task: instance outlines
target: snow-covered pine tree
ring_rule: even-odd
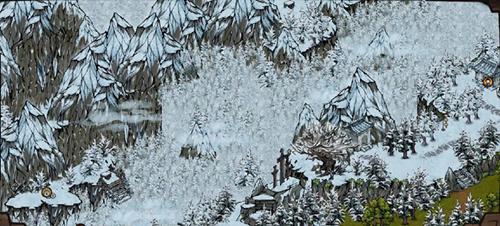
[[[390,157],[394,155],[394,150],[396,147],[399,134],[397,130],[398,129],[392,128],[386,133],[386,135],[384,138],[384,146],[386,146],[388,147],[387,151]]]
[[[215,219],[213,219],[217,222],[224,222],[234,209],[235,205],[235,200],[233,199],[233,195],[229,192],[227,188],[224,188],[219,194],[217,198],[213,201],[215,201]]]
[[[257,225],[262,226],[272,226],[272,216],[270,211],[266,210],[260,210],[262,213],[258,219],[257,221]]]
[[[431,132],[430,123],[430,117],[428,113],[421,113],[423,114],[419,115],[417,119],[418,123],[418,127],[421,133],[420,132],[420,136],[422,140],[422,144],[423,146],[427,146],[428,145],[427,136],[425,136]]]
[[[272,217],[272,221],[273,225],[290,225],[293,223],[291,222],[290,221],[290,217],[289,213],[286,208],[282,205],[278,205],[278,206],[275,212]]]
[[[481,200],[476,201],[473,199],[471,194],[469,194],[467,198],[467,201],[465,205],[465,210],[463,216],[463,223],[466,224],[474,224],[479,223],[482,217],[483,213],[482,207],[483,208]]]
[[[482,128],[480,132],[479,143],[481,148],[490,149],[494,152],[496,147],[500,144],[500,133],[498,133],[498,129],[496,125],[496,123],[491,120],[489,120],[486,125]]]
[[[61,106],[59,110],[63,113],[67,112],[70,107],[74,106],[83,109],[84,113],[88,110],[89,106],[100,101],[105,99],[110,106],[117,106],[119,98],[124,95],[123,85],[115,79],[110,73],[109,64],[105,60],[106,56],[102,49],[106,36],[102,35],[97,39],[75,55],[72,59],[71,63],[65,72],[54,101],[54,105],[60,102]],[[85,114],[77,116],[80,117],[85,117]]]
[[[432,223],[434,221],[434,217],[435,217],[433,212],[431,210],[427,211],[427,212],[424,222],[424,226],[433,226]]]
[[[360,176],[361,174],[364,170],[364,166],[362,161],[358,158],[359,159],[354,159],[351,164],[353,172],[355,176]]]
[[[399,194],[395,201],[395,209],[400,218],[403,220],[403,225],[408,225],[408,218],[411,217],[415,210],[413,194],[412,195],[411,187],[407,187],[406,183],[405,182],[402,186]]]
[[[458,121],[463,113],[462,110],[462,106],[463,102],[458,98],[453,98],[451,101],[451,105],[450,114],[456,122],[457,121]],[[456,96],[459,95],[455,92],[455,93],[451,95]]]
[[[255,180],[260,173],[258,163],[253,156],[251,152],[248,152],[246,156],[242,159],[240,161],[240,168],[238,173],[236,176],[235,184],[238,186],[242,187],[254,184]]]
[[[426,182],[427,174],[426,172],[419,168],[415,173],[410,179],[409,182],[411,189],[415,194],[415,200],[421,210],[428,210],[433,207],[432,206],[434,202],[433,198],[432,198],[434,190],[435,189],[431,186],[427,186]]]
[[[373,186],[378,189],[387,189],[389,186],[389,178],[388,173],[386,169],[386,164],[378,155],[374,156],[370,159],[367,167],[365,167],[365,172],[372,186]]]
[[[433,216],[434,216],[431,222],[431,225],[434,226],[446,226],[445,221],[445,214],[443,213],[443,209],[440,207],[438,207],[436,211],[435,211]]]
[[[253,9],[252,14],[247,25],[247,33],[249,34],[247,38],[253,37],[256,39],[262,37],[267,32],[276,27],[278,21],[280,17],[278,9],[273,0],[254,0],[252,5]]]
[[[496,47],[494,39],[489,34],[485,33],[479,38],[479,39],[477,43],[474,48],[476,55],[478,55],[484,53],[492,57],[494,57],[496,56],[495,51],[495,47]]]
[[[323,202],[323,204],[320,208],[320,214],[319,221],[313,223],[319,223],[322,225],[327,225],[340,226],[344,221],[344,215],[342,206],[340,205],[337,193],[333,190],[328,193],[327,199]]]
[[[448,183],[446,182],[441,178],[434,180],[433,184],[435,191],[435,196],[432,198],[436,201],[446,197],[448,197],[450,190]]]
[[[457,201],[454,208],[450,214],[448,220],[448,225],[451,226],[459,226],[463,225],[463,215],[461,211],[461,207],[459,202]]]
[[[363,195],[357,186],[356,186],[354,181],[350,181],[350,188],[344,200],[345,207],[348,212],[351,216],[352,219],[356,221],[360,221],[362,218],[364,210],[365,199],[364,199]]]
[[[453,147],[455,155],[456,156],[457,156],[464,166],[468,168],[471,168],[478,164],[478,159],[476,151],[471,142],[469,135],[464,131],[462,131],[459,138],[455,143]]]
[[[320,218],[320,203],[322,203],[322,199],[319,195],[319,194],[312,191],[310,187],[308,187],[305,191],[303,195],[300,200],[301,208],[303,210],[305,222],[310,223],[317,222]]]

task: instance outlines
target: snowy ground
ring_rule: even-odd
[[[275,80],[271,87],[262,87],[262,80],[257,78],[259,70],[251,65],[246,67],[245,60],[246,55],[229,49],[224,51],[213,50],[218,54],[203,62],[204,67],[200,72],[200,79],[192,82],[165,88],[163,95],[163,133],[158,138],[146,141],[127,151],[127,155],[121,163],[125,168],[134,192],[132,199],[117,207],[101,207],[98,216],[89,211],[83,211],[73,218],[85,219],[91,225],[148,225],[154,218],[162,225],[174,225],[181,220],[184,211],[190,203],[196,203],[206,197],[213,197],[223,186],[227,186],[239,202],[248,194],[251,188],[240,189],[233,186],[234,174],[240,160],[250,149],[259,161],[263,178],[269,182],[271,169],[281,148],[287,148],[290,144],[299,113],[304,102],[308,102],[318,115],[321,106],[335,96],[336,92],[347,85],[355,68],[359,66],[366,66],[384,94],[392,115],[397,121],[415,114],[414,81],[428,69],[431,59],[450,54],[462,57],[469,56],[476,39],[485,31],[498,38],[498,19],[482,4],[466,4],[430,3],[426,12],[418,12],[420,20],[415,20],[408,11],[415,9],[417,3],[386,5],[380,3],[369,8],[374,13],[380,13],[384,16],[365,16],[362,10],[354,17],[345,21],[348,30],[340,40],[346,59],[335,78],[322,71],[292,68],[292,73]],[[476,121],[471,125],[464,126],[463,121],[451,122],[446,133],[439,131],[435,134],[439,141],[424,148],[418,146],[419,154],[411,157],[411,164],[398,156],[386,159],[391,176],[403,178],[418,167],[427,168],[431,177],[442,177],[448,167],[459,167],[450,149],[431,159],[424,157],[425,153],[433,150],[439,145],[457,138],[461,129],[466,128],[471,136],[477,137],[477,132],[486,120]],[[184,160],[178,157],[181,147],[189,132],[195,114],[204,119],[204,125],[219,157],[214,163]],[[370,40],[382,24],[386,25],[396,50],[396,57],[390,61],[391,68],[383,70],[370,69],[372,60],[362,58]],[[137,24],[130,17],[144,15],[135,10],[130,16],[125,12],[119,12],[133,24]],[[489,111],[480,111],[482,120],[491,117],[499,121],[499,116],[493,116]],[[113,11],[98,4],[90,6],[91,1],[87,1],[89,13],[96,8]],[[112,14],[95,11],[107,23]],[[494,99],[491,92],[485,92],[486,99]],[[381,152],[380,147],[363,154]],[[148,5],[144,12],[150,11]]]

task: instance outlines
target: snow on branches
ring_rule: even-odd
[[[296,152],[309,155],[323,163],[318,170],[324,175],[332,175],[336,173],[341,173],[343,167],[345,169],[345,164],[350,158],[354,150],[354,145],[351,144],[351,140],[345,133],[330,125],[318,125],[313,125],[309,128],[305,129],[301,136],[298,137],[293,145],[293,148]]]

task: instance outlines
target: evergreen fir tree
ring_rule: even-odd
[[[450,214],[448,221],[448,225],[451,226],[461,226],[463,222],[463,215],[462,215],[460,203],[459,204],[458,199],[454,208]]]
[[[434,216],[431,222],[431,225],[434,226],[445,226],[445,216],[441,207],[438,207],[436,211],[435,211],[433,216]]]
[[[466,224],[475,224],[480,222],[483,213],[482,210],[483,207],[481,201],[477,201],[476,203],[472,197],[470,193],[465,204],[465,211],[463,215],[463,223]]]
[[[414,199],[411,190],[411,188],[407,188],[405,183],[403,184],[399,195],[395,202],[395,208],[399,216],[403,221],[403,225],[408,225],[408,218],[412,216],[412,215],[415,210],[414,203]]]
[[[466,168],[471,168],[479,163],[478,162],[476,152],[472,145],[470,138],[466,132],[462,131],[459,138],[456,142],[453,147],[455,154]]]
[[[260,172],[257,161],[256,161],[251,152],[249,152],[240,162],[241,169],[240,169],[238,174],[236,177],[235,184],[238,186],[242,187],[254,184],[255,181]]]
[[[223,222],[232,212],[234,210],[235,202],[232,195],[227,189],[228,188],[224,188],[219,194],[215,201],[216,206],[215,210],[216,214],[215,219],[216,222]]]
[[[365,201],[363,197],[361,192],[359,190],[355,185],[353,181],[351,181],[350,188],[345,198],[344,197],[344,202],[346,209],[351,216],[352,219],[356,221],[360,221],[362,217],[364,210],[364,205]]]
[[[479,143],[481,148],[487,149],[491,149],[495,152],[495,148],[500,144],[500,133],[498,133],[498,129],[495,122],[489,120],[486,126],[483,127],[480,132]]]
[[[290,216],[288,212],[283,205],[279,205],[277,208],[275,213],[273,214],[272,219],[273,225],[282,226],[282,225],[285,226],[291,225],[290,218]]]
[[[319,221],[320,225],[329,225],[340,226],[344,221],[344,215],[338,199],[338,196],[335,191],[332,190],[328,195],[328,199],[326,200],[325,201],[321,208],[321,212],[320,219]]]
[[[369,162],[368,166],[365,168],[365,172],[370,182],[376,188],[385,189],[389,188],[388,173],[386,169],[386,163],[381,159],[378,156],[374,156]]]

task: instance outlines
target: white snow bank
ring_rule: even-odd
[[[40,191],[34,192],[29,192],[21,193],[9,199],[6,205],[13,208],[28,208],[33,209],[39,207],[44,203],[50,206],[56,207],[60,205],[65,206],[73,206],[81,203],[81,200],[74,194],[69,191],[69,185],[62,180],[50,181],[48,187],[50,187],[55,195],[51,198],[47,198],[43,197]]]

